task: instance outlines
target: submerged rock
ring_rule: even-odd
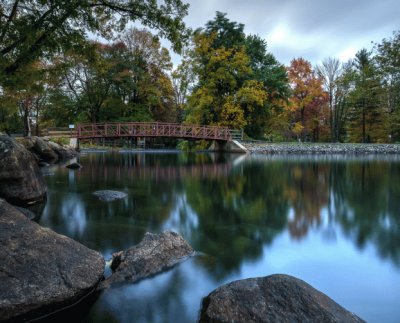
[[[20,205],[34,204],[45,200],[47,190],[46,185],[36,161],[33,155],[21,145],[17,143],[14,139],[7,136],[0,136],[0,197],[4,198],[8,201]]]
[[[72,169],[78,169],[82,168],[82,165],[76,162],[72,162],[74,163],[70,163],[69,165],[66,165],[67,168]]]
[[[71,239],[44,228],[26,218],[23,214],[4,201],[0,199],[0,312],[0,321],[20,321],[37,318],[74,303],[94,290],[99,281],[103,277],[104,267],[104,259],[98,252],[91,250]]]
[[[105,201],[107,202],[119,199],[123,199],[123,198],[127,197],[127,194],[123,192],[110,190],[100,190],[93,193],[93,195],[97,196],[101,201]]]
[[[348,311],[324,294],[303,281],[294,277],[286,275],[272,275],[262,278],[255,278],[236,281],[222,286],[218,288],[203,299],[201,313],[200,322],[320,322],[365,322],[352,313]]]
[[[146,233],[142,241],[137,245],[130,248],[125,251],[114,253],[111,264],[111,268],[113,272],[111,276],[99,285],[99,289],[104,289],[109,287],[114,284],[124,282],[135,282],[139,280],[153,275],[172,267],[188,257],[194,254],[192,247],[184,240],[182,236],[176,233],[167,231],[161,234],[156,234]]]

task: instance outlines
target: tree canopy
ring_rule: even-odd
[[[82,42],[86,37],[88,33],[93,33],[110,40],[115,32],[120,32],[125,28],[128,22],[139,21],[144,25],[158,30],[160,35],[169,39],[176,50],[180,50],[187,34],[187,30],[182,19],[187,13],[188,5],[179,0],[166,0],[162,2],[154,0],[109,0],[103,1],[91,0],[55,0],[47,1],[29,0],[25,1],[15,0],[6,0],[1,2],[0,9],[0,82],[4,82],[6,76],[12,75],[29,63],[37,59],[51,57],[54,53],[80,47]]]

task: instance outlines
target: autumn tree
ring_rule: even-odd
[[[110,44],[105,44],[96,42],[87,44],[85,53],[72,51],[59,58],[64,66],[64,74],[61,80],[59,90],[51,97],[68,105],[72,102],[75,108],[73,112],[78,121],[100,122],[105,121],[176,121],[176,112],[173,100],[173,90],[169,72],[172,64],[168,51],[160,45],[159,40],[148,31],[133,28],[121,35],[119,40]],[[51,115],[50,110],[47,116]]]
[[[242,88],[244,77],[252,71],[248,65],[249,59],[243,48],[226,48],[224,47],[213,49],[212,44],[216,35],[215,33],[210,36],[200,32],[195,37],[194,63],[195,63],[194,69],[198,76],[199,81],[189,99],[189,109],[187,118],[187,122],[212,125],[223,125],[238,128],[245,126],[244,112],[237,97],[237,92]]]
[[[216,124],[239,128],[243,128],[247,134],[253,137],[264,137],[266,122],[269,116],[269,111],[275,99],[284,97],[287,93],[288,86],[285,70],[266,49],[266,42],[259,37],[251,35],[247,36],[244,32],[244,25],[229,20],[224,13],[217,12],[216,17],[207,23],[205,28],[197,30],[194,39],[194,45],[191,53],[193,69],[197,82],[188,101],[187,120],[191,122],[199,122],[205,124]]]
[[[8,117],[15,121],[15,117],[20,118],[20,123],[24,136],[30,136],[34,133],[38,135],[39,131],[40,118],[45,107],[48,103],[48,89],[51,84],[51,74],[53,73],[51,65],[43,61],[36,61],[24,66],[22,74],[18,75],[22,77],[14,77],[7,87],[4,88],[0,102],[0,109],[3,111],[2,115],[6,124]],[[9,124],[6,128],[10,128]]]
[[[288,74],[289,80],[292,90],[292,96],[288,105],[289,117],[293,133],[302,140],[308,138],[314,141],[318,141],[320,137],[321,133],[325,131],[327,126],[325,109],[327,100],[327,96],[322,87],[323,86],[322,79],[318,77],[312,68],[310,62],[302,58],[293,59],[288,69]]]
[[[174,94],[172,81],[170,75],[172,68],[172,64],[170,55],[167,49],[161,46],[159,39],[144,29],[132,28],[122,35],[121,40],[127,47],[128,52],[132,59],[130,68],[132,69],[132,86],[130,89],[130,94],[126,99],[131,106],[146,109],[153,120],[175,122],[177,118],[177,110],[174,104]]]

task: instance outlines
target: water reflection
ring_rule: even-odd
[[[392,279],[400,282],[400,161],[398,157],[379,158],[375,156],[343,158],[338,156],[307,157],[291,156],[251,157],[204,154],[178,154],[98,153],[80,156],[79,161],[84,167],[78,171],[55,167],[48,172],[55,175],[45,177],[49,186],[49,199],[40,223],[77,240],[94,249],[99,250],[107,257],[114,251],[127,248],[139,242],[146,231],[157,232],[171,229],[181,233],[195,249],[206,255],[184,264],[158,278],[112,290],[103,295],[91,312],[91,320],[129,322],[128,316],[134,313],[143,321],[153,322],[166,321],[180,311],[184,322],[195,320],[201,297],[217,286],[229,280],[272,273],[271,269],[298,275],[312,273],[311,277],[321,277],[314,282],[316,287],[328,285],[325,292],[346,302],[346,293],[337,293],[339,283],[335,281],[327,283],[318,270],[328,271],[319,261],[329,254],[331,268],[341,268],[341,255],[352,254],[346,259],[348,267],[337,270],[341,280],[346,281],[342,276],[350,275],[355,281],[367,273],[359,272],[364,265],[366,251],[375,275],[381,275],[379,269],[389,263],[393,268],[390,272]],[[102,188],[127,192],[128,198],[111,202],[101,202],[91,193]],[[398,294],[393,293],[371,296],[387,304]],[[297,253],[295,272],[283,265],[282,260],[289,261]],[[356,304],[350,302],[344,306],[354,310],[358,309]],[[400,315],[396,309],[386,307],[386,311],[396,315]],[[271,254],[278,254],[272,262],[265,265]],[[285,236],[285,246],[276,247]],[[373,277],[374,283],[379,285],[380,277]],[[372,313],[364,312],[365,320]]]

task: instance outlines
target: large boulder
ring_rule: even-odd
[[[70,159],[77,156],[78,154],[78,152],[74,149],[67,146],[67,147],[62,146],[54,142],[50,141],[48,141],[48,144],[51,149],[58,155],[58,159],[61,160],[65,160]]]
[[[64,307],[75,303],[93,291],[103,276],[104,268],[104,259],[98,252],[91,250],[71,239],[44,228],[26,218],[23,214],[0,198],[0,322],[8,320],[19,321],[36,318],[50,313]]]
[[[200,322],[317,322],[364,322],[363,320],[345,309],[324,294],[303,281],[291,276],[278,274],[269,276],[262,278],[254,278],[236,281],[222,286],[218,288],[203,299],[201,313]]]
[[[45,182],[40,172],[37,162],[32,154],[19,144],[13,139],[7,136],[0,136],[0,197],[4,198],[11,203],[23,205],[34,204],[45,200],[47,190]]]
[[[135,282],[141,279],[154,275],[175,265],[192,255],[194,251],[190,245],[184,240],[182,236],[173,232],[167,231],[159,234],[146,233],[142,241],[137,245],[130,248],[125,251],[118,252],[113,254],[113,258],[111,264],[111,268],[113,272],[111,276],[99,285],[99,290],[104,289],[114,284],[124,282]]]
[[[50,163],[56,163],[59,159],[59,158],[57,154],[52,148],[49,144],[49,142],[39,137],[26,137],[21,140],[22,144],[37,157],[39,161],[42,161]]]

